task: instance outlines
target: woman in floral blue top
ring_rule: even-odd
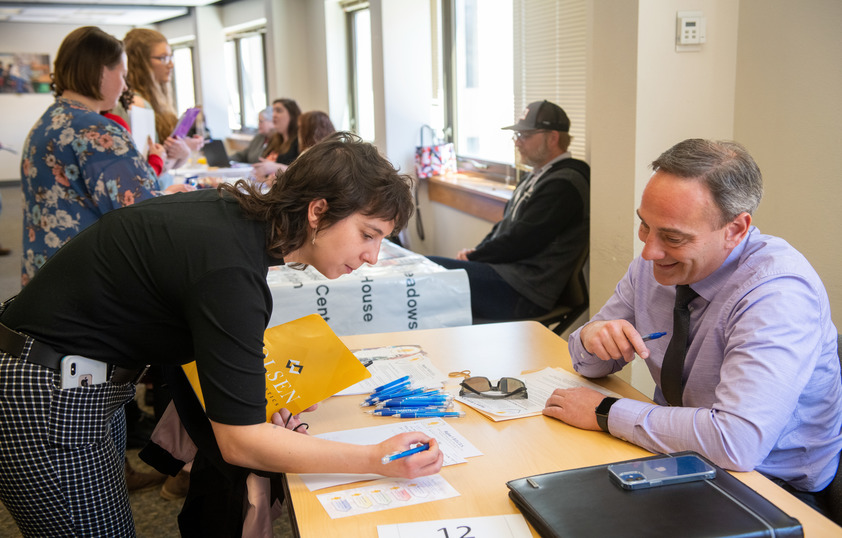
[[[63,42],[56,56],[53,89],[57,99],[34,125],[23,147],[21,166],[22,187],[24,200],[23,225],[22,285],[26,285],[45,262],[64,244],[107,212],[160,194],[155,172],[140,153],[126,130],[99,112],[113,108],[126,87],[127,58],[120,41],[96,27],[82,27],[70,33]]]

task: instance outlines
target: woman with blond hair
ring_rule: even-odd
[[[153,110],[155,119],[156,142],[161,142],[166,149],[168,158],[165,169],[177,168],[186,162],[192,151],[196,151],[204,144],[201,136],[183,139],[170,136],[178,121],[170,93],[170,78],[174,67],[172,50],[165,36],[159,32],[151,29],[135,28],[128,32],[124,38],[124,45],[128,60],[128,70],[127,81],[130,88],[135,94],[131,105]],[[123,113],[117,112],[128,121],[128,112]]]

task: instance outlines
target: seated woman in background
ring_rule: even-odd
[[[298,124],[298,134],[299,146],[301,153],[313,146],[318,142],[336,131],[334,126],[327,114],[321,111],[309,111],[304,113],[299,117]]]
[[[298,136],[298,121],[301,111],[297,103],[293,99],[282,98],[274,101],[272,106],[273,110],[273,122],[275,129],[275,133],[270,140],[267,149],[267,155],[254,165],[254,174],[258,181],[265,181],[275,176],[277,172],[285,170],[295,159],[300,154]]]
[[[257,163],[267,150],[269,141],[275,131],[273,120],[273,107],[267,107],[259,112],[258,117],[258,132],[252,139],[246,149],[237,152],[231,155],[230,159],[235,162],[250,163]]]
[[[336,132],[334,126],[329,117],[326,113],[319,111],[312,111],[301,114],[298,118],[298,146],[300,149],[300,155],[317,143],[323,139]],[[262,176],[255,174],[259,182],[263,183],[267,186],[271,185],[276,179],[278,174],[282,174],[286,169],[277,168],[275,172],[268,176]]]

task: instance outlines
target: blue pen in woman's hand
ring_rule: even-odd
[[[429,449],[429,443],[425,443],[419,444],[410,445],[410,449],[400,452],[393,453],[385,456],[381,459],[382,464],[387,464],[392,461],[406,457]]]
[[[649,334],[642,337],[642,340],[645,342],[650,340],[654,340],[662,337],[666,335],[668,333],[664,332],[654,332]]]

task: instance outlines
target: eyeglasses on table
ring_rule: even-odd
[[[502,377],[494,384],[486,377],[468,377],[460,383],[460,396],[493,399],[502,399],[506,398],[525,399],[528,397],[526,387],[523,381],[510,377]]]

